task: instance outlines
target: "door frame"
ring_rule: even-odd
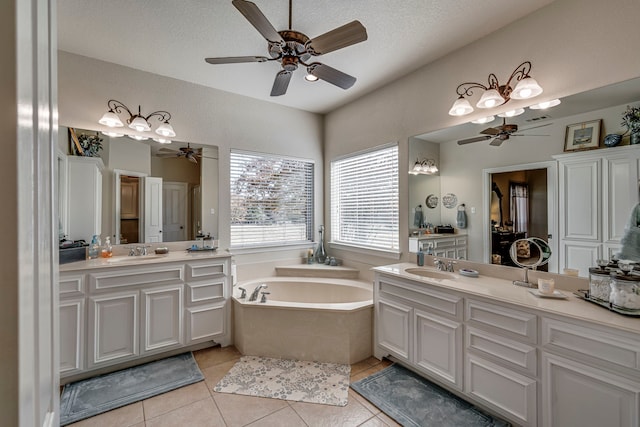
[[[546,161],[493,168],[483,169],[482,173],[483,187],[483,262],[487,263],[491,263],[491,226],[490,222],[491,214],[491,174],[539,169],[546,169],[547,173],[547,210],[548,232],[552,237],[547,239],[552,252],[548,265],[548,271],[557,273],[559,266],[558,211],[558,165],[556,161]]]
[[[191,216],[190,207],[188,201],[190,195],[189,192],[189,185],[187,182],[173,181],[163,181],[163,210],[164,212],[166,204],[166,200],[164,196],[164,192],[165,186],[180,186],[183,190],[183,200],[182,200],[184,207],[184,219],[183,217],[184,224],[182,230],[182,239],[178,239],[177,241],[184,241],[189,240],[188,237],[191,225]],[[163,234],[166,235],[166,229],[165,224],[166,217],[163,212]]]
[[[118,169],[113,169],[114,177],[114,235],[115,233],[114,240],[115,244],[120,244],[120,235],[121,227],[120,229],[121,194],[121,176],[133,176],[141,178],[147,177],[148,173],[137,172]],[[144,186],[141,179],[138,193],[139,215],[140,218],[139,223],[139,235],[142,241],[144,241]]]

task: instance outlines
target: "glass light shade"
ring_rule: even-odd
[[[110,127],[123,127],[124,125],[117,115],[114,112],[110,111],[105,113],[99,121],[100,124]]]
[[[131,138],[138,141],[143,141],[148,139],[149,138],[137,135],[127,135]]]
[[[124,134],[123,133],[111,132],[105,132],[103,131],[102,133],[107,136],[115,138],[124,136]]]
[[[469,102],[464,97],[460,96],[454,103],[452,107],[449,111],[449,115],[456,116],[461,116],[469,114],[473,112],[473,108]]]
[[[153,140],[161,144],[170,144],[172,141],[168,139],[164,138],[153,138]]]
[[[543,92],[542,87],[538,84],[536,80],[530,77],[527,77],[520,80],[510,95],[511,98],[516,99],[528,99],[537,96]]]
[[[503,113],[498,114],[499,117],[504,117],[502,118],[510,117],[514,117],[522,114],[526,111],[522,108],[517,108],[519,109],[510,110]]]
[[[558,99],[552,99],[554,100],[547,101],[532,105],[529,108],[536,110],[539,109],[545,109],[553,107],[558,105],[562,102]]]
[[[304,76],[305,80],[310,82],[314,82],[318,80],[318,77],[312,74],[308,73],[305,77]]]
[[[471,121],[471,123],[478,124],[483,124],[491,122],[494,120],[495,120],[495,116],[491,115],[486,117]]]
[[[147,121],[143,118],[139,116],[137,116],[129,123],[129,128],[133,129],[140,132],[146,131],[150,131],[150,127]]]
[[[497,89],[489,89],[484,92],[476,105],[479,108],[492,108],[501,105],[505,103],[505,99],[501,96]]]
[[[174,137],[177,135],[170,124],[165,122],[166,123],[163,123],[157,128],[155,132],[159,135],[166,137]]]

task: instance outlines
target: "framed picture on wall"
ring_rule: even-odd
[[[600,132],[602,119],[592,121],[574,124],[567,126],[564,150],[566,152],[586,150],[599,148],[600,140]]]

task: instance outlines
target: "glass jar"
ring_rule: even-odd
[[[609,301],[615,309],[631,314],[640,314],[640,276],[626,274],[619,272],[612,272],[610,275],[610,285],[611,291],[609,297]]]
[[[609,302],[609,298],[611,291],[610,283],[611,281],[610,271],[603,268],[599,268],[589,268],[589,298],[601,302]]]

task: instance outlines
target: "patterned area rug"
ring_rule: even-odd
[[[347,406],[350,374],[350,366],[340,364],[300,361],[253,356],[243,356],[213,389],[218,392],[272,398],[284,400],[305,402],[339,406]]]
[[[138,366],[72,383],[65,385],[60,400],[60,407],[61,411],[60,424],[62,426],[120,407],[203,380],[204,376],[199,369],[193,355],[189,352]]]
[[[390,417],[403,426],[416,427],[427,426],[450,427],[506,427],[511,425],[489,415],[435,384],[404,368],[399,365],[395,364],[361,380],[354,382],[351,387]]]

